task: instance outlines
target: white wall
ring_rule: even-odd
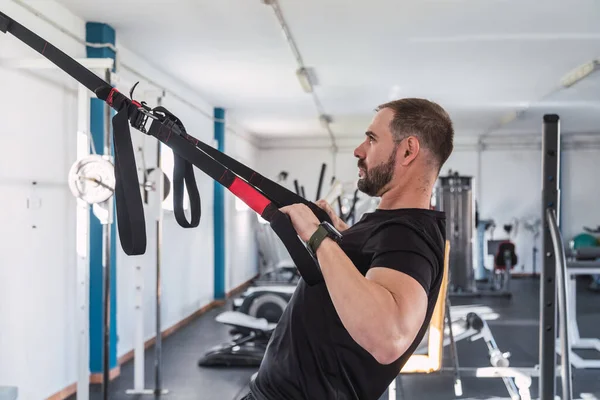
[[[341,150],[335,157],[335,170],[331,152],[325,148],[277,148],[273,149],[260,149],[259,169],[265,175],[274,180],[281,170],[289,173],[285,186],[294,192],[294,179],[298,180],[299,184],[304,186],[307,199],[311,201],[315,199],[322,162],[327,164],[321,194],[322,198],[329,188],[334,171],[337,179],[344,181],[353,181],[357,179],[357,160],[348,149]]]
[[[76,157],[76,138],[77,122],[76,83],[59,71],[24,72],[0,68],[0,87],[11,94],[11,102],[0,100],[0,131],[4,152],[0,160],[0,195],[4,200],[0,213],[0,364],[0,385],[19,386],[19,400],[37,400],[45,398],[74,383],[77,379],[76,320],[75,200],[67,187],[67,174]],[[194,169],[202,200],[202,219],[198,229],[179,228],[171,211],[164,212],[162,267],[162,329],[172,326],[213,300],[214,253],[213,244],[213,181],[199,170]],[[213,136],[212,107],[186,85],[155,69],[142,58],[123,48],[117,42],[120,62],[131,68],[118,70],[120,80],[114,84],[126,94],[134,81],[141,80],[134,97],[155,106],[163,88],[168,89],[162,103],[183,120],[189,133],[210,144]],[[156,252],[155,212],[147,207],[146,216],[148,247],[144,256],[126,257],[117,240],[117,311],[118,357],[133,349],[135,268],[140,265],[143,269],[145,321],[144,334],[146,339],[154,336],[154,299]],[[233,213],[233,197],[228,196],[227,233],[228,289],[236,286],[256,273],[254,236],[251,227],[256,218],[249,212]],[[85,47],[53,28],[10,0],[0,0],[0,10],[31,28],[73,57],[85,57]],[[54,21],[83,39],[85,35],[85,23],[53,1],[30,3]],[[9,35],[0,35],[0,60],[26,57],[39,58],[38,54]],[[251,141],[227,133],[227,149],[253,166],[257,151]],[[132,130],[134,148],[143,147],[146,168],[156,166],[157,140]],[[143,162],[140,152],[135,153],[141,179]],[[146,82],[146,77],[160,84],[161,89]],[[239,130],[238,135],[248,138],[248,134]],[[27,208],[28,201],[38,208]],[[184,101],[175,97],[176,92]]]
[[[257,244],[255,234],[255,229],[258,224],[258,220],[255,212],[245,207],[245,205],[228,191],[225,189],[226,244],[226,265],[225,288],[226,292],[231,290],[255,276],[258,272]],[[253,169],[257,169],[258,150],[254,143],[244,135],[238,134],[239,128],[232,127],[226,130],[225,145],[225,153]]]
[[[480,168],[478,162],[478,152],[473,138],[457,137],[455,150],[441,171],[443,176],[450,170],[474,177],[474,195],[478,197],[480,219],[494,218],[497,226],[493,238],[504,238],[505,234],[502,226],[516,218],[520,220],[541,218],[541,153],[538,136],[525,137],[525,145],[508,148],[515,138],[495,138],[482,154]],[[600,225],[600,211],[596,201],[600,195],[600,187],[595,176],[600,164],[600,149],[597,144],[587,147],[575,147],[567,145],[573,140],[569,136],[562,152],[562,230],[565,242],[581,231],[583,225],[594,226]],[[275,175],[281,170],[288,170],[291,179],[298,179],[306,186],[308,198],[312,200],[318,179],[318,172],[322,161],[331,164],[330,153],[324,141],[273,140],[264,144],[268,148],[260,150],[260,168],[265,174]],[[532,257],[533,235],[525,230],[521,222],[514,239],[519,255],[519,264],[514,272],[532,273]],[[351,139],[344,139],[336,163],[337,173],[341,180],[354,180],[357,172],[356,161],[352,154],[353,148]],[[536,271],[539,272],[542,255],[538,252]],[[536,246],[541,250],[541,236]]]
[[[0,160],[0,196],[3,200],[0,216],[0,385],[18,385],[21,400],[39,400],[73,383],[76,371],[75,291],[76,287],[75,252],[75,201],[67,186],[67,173],[76,156],[76,84],[60,78],[59,72],[34,73],[0,68],[0,86],[4,94],[11,93],[0,100],[0,138],[3,150]],[[61,34],[11,1],[0,0],[0,9],[23,24],[34,26],[37,32],[63,48],[69,54],[79,57],[86,56],[84,47]],[[46,14],[61,21],[63,27],[84,36],[85,28],[84,22],[74,17],[54,2],[39,2],[38,7]],[[0,35],[0,59],[34,57],[36,53],[10,35]],[[35,209],[27,209],[27,201],[39,206]]]

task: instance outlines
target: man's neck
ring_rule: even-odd
[[[378,209],[390,209],[413,208],[429,209],[431,204],[431,195],[432,189],[430,183],[423,180],[416,180],[404,185],[395,185],[381,196],[381,200]]]

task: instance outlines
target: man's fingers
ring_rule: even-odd
[[[292,206],[286,206],[279,208],[279,212],[280,211],[285,214],[289,214],[290,208]]]
[[[324,210],[329,214],[334,211],[333,210],[332,207],[324,200],[322,199],[316,202],[317,205]]]

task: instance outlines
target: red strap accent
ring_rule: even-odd
[[[235,196],[239,198],[246,203],[249,207],[260,215],[261,215],[265,209],[271,202],[247,183],[239,178],[235,178],[232,184],[228,188]]]
[[[136,107],[140,108],[141,107],[141,103],[138,102],[134,100],[132,100],[132,105],[133,103]]]
[[[110,91],[106,101],[109,106],[112,107],[113,105],[113,100],[114,102],[113,96],[115,92],[119,92],[114,88],[112,88],[111,91]]]

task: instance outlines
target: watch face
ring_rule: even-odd
[[[327,236],[329,236],[333,239],[337,241],[339,241],[341,239],[341,235],[339,231],[338,232],[336,228],[329,223],[327,222],[322,222],[322,224],[321,224],[327,231],[330,235]]]

